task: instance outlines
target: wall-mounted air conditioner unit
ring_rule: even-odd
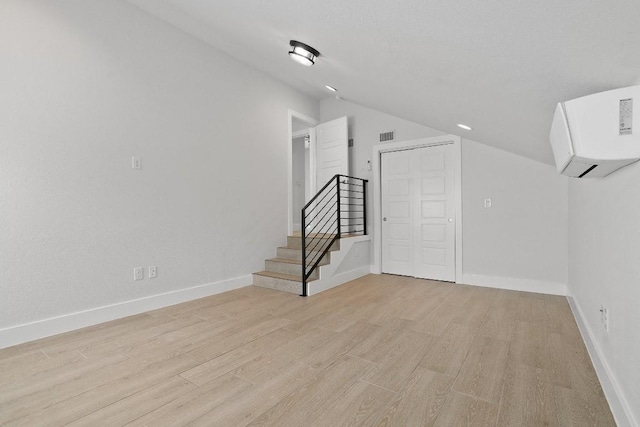
[[[556,108],[550,134],[550,138],[558,173],[579,178],[603,177],[620,168],[640,159],[640,85],[603,92],[559,103]]]

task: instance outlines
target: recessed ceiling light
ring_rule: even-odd
[[[294,40],[290,40],[291,49],[288,53],[293,60],[301,64],[306,66],[310,66],[314,64],[316,58],[321,55],[317,50],[303,43]]]
[[[336,92],[337,92],[337,89],[331,86],[327,85],[325,85],[326,88],[331,91]]]
[[[474,130],[471,127],[463,124],[457,124],[458,127],[469,131]]]

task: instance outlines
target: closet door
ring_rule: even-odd
[[[397,274],[437,280],[455,281],[455,194],[453,146],[449,144],[387,153],[382,154],[382,271],[386,273]]]
[[[382,272],[386,273],[413,276],[414,268],[413,220],[415,210],[413,196],[413,172],[411,150],[382,153],[381,189],[382,201]]]

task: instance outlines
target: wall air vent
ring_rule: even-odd
[[[393,141],[395,137],[394,135],[394,131],[390,131],[382,133],[379,134],[380,140],[380,142],[386,142]]]

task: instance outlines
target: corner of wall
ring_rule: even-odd
[[[591,360],[617,425],[637,427],[639,424],[634,418],[631,407],[625,398],[620,386],[615,377],[612,370],[603,354],[578,302],[574,297],[569,286],[567,288],[567,299],[577,324]]]

